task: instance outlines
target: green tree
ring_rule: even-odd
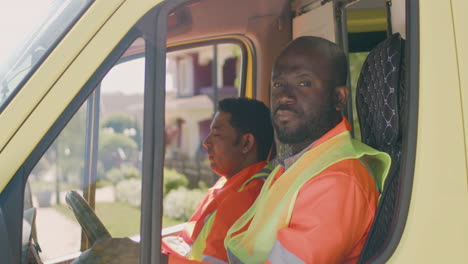
[[[119,112],[117,113],[113,113],[104,118],[101,123],[101,127],[105,129],[106,128],[111,128],[114,133],[124,134],[132,138],[137,144],[139,150],[141,150],[141,130],[135,117],[132,116],[127,113]]]
[[[114,168],[110,170],[106,173],[106,179],[110,181],[115,185],[119,182],[124,180],[135,179],[141,179],[141,174],[140,170],[134,167],[124,167],[120,168]]]
[[[71,184],[76,187],[80,187],[82,172],[84,165],[84,156],[86,128],[86,104],[84,104],[77,112],[62,131],[49,149],[49,155],[46,155],[52,165],[56,163],[58,176],[63,182]]]
[[[131,138],[123,134],[113,133],[105,133],[104,131],[100,134],[99,149],[99,159],[101,160],[106,172],[112,168],[120,167],[122,163],[136,164],[138,160],[138,148],[136,142]]]
[[[163,170],[164,176],[164,193],[165,195],[171,191],[172,190],[178,189],[180,187],[187,187],[189,183],[188,179],[187,178],[184,174],[180,173],[173,169],[164,168]]]

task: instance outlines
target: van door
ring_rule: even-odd
[[[468,47],[468,34],[466,28],[465,28],[468,23],[468,18],[463,14],[462,10],[467,10],[468,4],[466,1],[454,0],[452,3],[453,21],[455,37],[456,49],[458,68],[458,73],[460,85],[460,91],[462,99],[463,111],[464,122],[465,140],[465,146],[468,141],[468,135],[467,131],[468,127]],[[468,165],[468,154],[464,154],[467,160],[466,161]],[[465,149],[465,152],[468,152],[468,149]]]
[[[171,10],[185,1],[175,1],[160,3],[162,1],[101,1],[90,4],[64,32],[63,40],[58,37],[46,54],[13,92],[5,96],[0,115],[0,125],[3,131],[0,142],[0,233],[5,234],[0,237],[0,259],[6,263],[21,263],[21,254],[23,204],[26,182],[30,185],[36,204],[41,189],[52,189],[52,196],[47,201],[60,208],[63,204],[62,195],[66,189],[81,189],[84,195],[91,201],[99,171],[99,162],[106,168],[111,170],[113,166],[130,168],[129,178],[140,176],[134,171],[141,171],[141,211],[137,213],[137,228],[130,231],[141,234],[141,250],[140,258],[143,263],[156,263],[159,258],[160,244],[162,181],[164,139],[166,42],[166,22]],[[143,55],[137,67],[127,67],[127,71],[135,71],[141,76],[140,97],[144,109],[141,118],[143,136],[137,140],[138,130],[131,126],[119,131],[114,127],[97,122],[96,108],[99,104],[98,92],[112,72],[111,68],[123,60],[137,60],[136,54]],[[109,160],[92,159],[91,155],[107,150],[112,154]],[[93,141],[97,132],[106,131],[112,134],[105,140]],[[39,241],[48,237],[50,232],[41,233],[38,229],[36,236]],[[55,171],[55,176],[39,177],[40,173]],[[71,252],[62,252],[57,255],[49,254],[51,260]],[[57,232],[58,225],[52,225],[52,232]],[[39,227],[40,212],[38,212],[36,226]],[[96,130],[96,126],[103,126],[104,130]],[[75,248],[86,247],[85,242]],[[96,192],[96,203],[100,198]],[[48,209],[46,205],[38,209]],[[59,159],[51,165],[50,161]],[[125,71],[122,75],[131,74]]]

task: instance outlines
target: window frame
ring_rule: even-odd
[[[19,262],[21,247],[23,204],[25,185],[30,173],[40,159],[81,106],[88,100],[88,104],[95,104],[99,97],[99,87],[102,80],[110,68],[133,57],[133,55],[124,58],[120,57],[136,39],[142,37],[145,41],[145,52],[135,56],[139,57],[146,56],[145,65],[145,91],[143,137],[143,159],[141,220],[140,235],[141,239],[140,256],[140,263],[159,263],[160,254],[152,253],[160,251],[160,247],[162,204],[162,173],[164,161],[163,151],[164,147],[164,126],[157,126],[158,122],[164,124],[164,113],[165,89],[157,89],[157,87],[165,87],[166,31],[167,18],[174,9],[183,4],[193,2],[192,0],[164,1],[154,7],[137,22],[101,64],[57,119],[14,175],[2,193],[2,197],[8,197],[0,201],[0,220],[0,230],[9,230],[10,237],[0,237],[0,246],[11,249],[0,255],[2,259],[15,263]],[[242,63],[242,84],[241,95],[245,94],[247,63],[249,63],[245,45],[239,40],[245,62]],[[89,143],[86,150],[89,155],[97,145]],[[93,169],[92,160],[88,159],[88,169]],[[89,117],[96,112],[89,112],[86,121],[90,122]],[[10,212],[8,217],[3,217],[3,211]],[[42,59],[33,72],[42,64]],[[59,41],[45,54],[47,55]],[[88,184],[87,191],[92,193]],[[225,40],[218,43],[226,43]],[[87,133],[91,132],[87,127]]]
[[[248,63],[252,63],[248,61],[248,48],[244,43],[244,42],[239,39],[237,39],[232,36],[224,36],[224,37],[213,39],[203,40],[203,39],[195,42],[178,44],[178,43],[173,44],[168,46],[167,53],[188,49],[201,47],[213,45],[214,46],[222,44],[232,44],[236,45],[241,49],[242,59],[241,69],[240,72],[241,78],[238,97],[246,97],[247,67]],[[217,72],[214,73],[217,74]]]
[[[2,193],[2,196],[9,198],[0,200],[0,221],[6,220],[5,223],[0,223],[0,232],[5,226],[11,236],[0,239],[0,247],[5,248],[11,248],[6,252],[0,254],[0,258],[6,260],[10,263],[19,263],[21,248],[22,223],[23,211],[23,204],[25,185],[31,172],[37,163],[79,109],[97,88],[109,69],[115,65],[134,40],[145,35],[137,26],[134,26],[119,43],[108,56],[89,79],[57,119],[14,175]],[[3,211],[9,212],[8,217],[3,216]]]
[[[97,171],[98,151],[99,137],[100,107],[101,90],[102,80],[107,75],[104,75],[97,86],[91,93],[88,99],[86,100],[87,104],[86,132],[85,151],[85,159],[84,170],[89,172],[88,179],[84,178],[83,187],[83,195],[88,202],[91,208],[95,209],[95,194],[96,188],[95,184]],[[114,67],[123,63],[142,58],[145,58],[145,52],[146,46],[142,51],[138,53],[119,58],[116,63],[111,66],[110,70]],[[82,249],[86,249],[87,241],[82,239]],[[137,39],[143,37],[136,37],[133,41]],[[130,47],[133,43],[131,41]],[[88,183],[95,182],[92,184]]]

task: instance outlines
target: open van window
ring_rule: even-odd
[[[6,107],[7,102],[22,84],[40,63],[51,48],[53,48],[85,9],[86,9],[93,0],[85,0],[75,1],[44,0],[40,1],[12,1],[2,4],[0,20],[2,27],[2,32],[9,32],[2,36],[4,40],[0,46],[0,111]],[[28,8],[24,8],[25,5],[31,6]],[[21,20],[17,19],[21,16]]]
[[[143,132],[144,88],[146,49],[145,40],[140,37],[131,44],[83,103],[44,154],[29,175],[27,183],[29,191],[25,192],[25,208],[33,207],[37,216],[32,226],[34,241],[42,248],[37,257],[48,263],[60,263],[78,256],[77,252],[87,249],[94,241],[91,234],[82,235],[82,230],[71,210],[67,208],[66,201],[70,199],[67,193],[72,189],[83,196],[112,237],[129,237],[136,241],[140,240]],[[174,45],[167,52],[165,128],[166,127],[166,152],[164,174],[165,207],[163,213],[162,227],[167,227],[187,221],[195,209],[207,186],[211,186],[215,177],[209,168],[206,152],[201,145],[206,136],[218,101],[227,97],[238,97],[245,82],[243,66],[245,47],[230,38],[218,41],[193,43],[189,45]],[[23,229],[26,237],[31,229]]]

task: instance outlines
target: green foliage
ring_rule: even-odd
[[[120,169],[118,168],[114,168],[110,170],[106,173],[106,179],[110,181],[111,182],[115,185],[119,182],[123,180],[123,175]]]
[[[355,89],[362,66],[366,58],[367,58],[368,52],[364,52],[360,53],[350,53],[349,55],[350,65],[350,69],[351,87],[352,87],[354,91]]]
[[[96,182],[96,188],[103,188],[108,186],[112,184],[113,183],[107,180],[99,179]]]
[[[115,185],[121,181],[125,180],[134,179],[141,179],[141,173],[139,169],[132,167],[124,167],[120,168],[114,168],[110,170],[106,173],[106,179],[110,181]]]
[[[108,230],[113,237],[125,237],[135,235],[139,233],[140,225],[140,210],[123,203],[96,203],[96,213]]]
[[[101,125],[104,129],[108,127],[113,128],[114,132],[119,133],[123,133],[124,129],[137,127],[137,124],[135,118],[128,114],[126,113],[121,112],[117,113],[113,113],[109,115],[102,120]]]
[[[100,153],[108,153],[115,152],[119,149],[117,148],[121,148],[125,151],[126,150],[131,151],[135,151],[137,148],[136,142],[130,138],[124,135],[120,134],[113,134],[103,133],[100,138],[101,140],[99,146]]]
[[[59,178],[61,182],[67,183],[79,187],[81,183],[81,177],[84,164],[83,160],[84,154],[85,129],[86,109],[82,106],[68,123],[36,165],[32,173],[39,178],[46,174],[51,174]]]
[[[124,167],[122,168],[124,179],[139,179],[141,178],[141,174],[140,170],[134,167]]]
[[[362,53],[350,53],[349,56],[350,69],[351,89],[351,94],[353,101],[353,125],[355,134],[355,138],[360,139],[361,137],[358,117],[356,107],[355,101],[356,95],[356,87],[360,72],[363,64],[368,55],[367,51]]]
[[[199,189],[203,192],[207,192],[209,188],[209,187],[205,181],[200,180],[198,183],[198,185]]]
[[[139,151],[141,148],[141,130],[135,117],[123,112],[118,113],[113,113],[104,118],[101,123],[101,128],[112,128],[114,133],[123,134],[128,136],[134,140],[137,144]]]
[[[236,77],[238,78],[235,78],[234,83],[234,88],[235,86],[238,90],[240,87],[240,77]]]
[[[97,162],[96,175],[97,173],[96,178],[99,182],[101,180],[105,181],[106,177],[106,172],[103,165],[102,161],[98,160]]]
[[[134,140],[122,134],[110,133],[101,133],[100,137],[99,148],[99,157],[105,170],[108,170],[112,168],[119,167],[122,162],[125,161],[136,163],[138,155],[137,149],[138,149],[137,145]]]
[[[124,203],[114,202],[116,203],[108,203],[103,202],[99,203],[96,203],[96,213],[108,230],[113,237],[124,237],[131,236],[139,234],[140,228],[140,212],[139,208],[136,208]]]
[[[164,194],[167,194],[172,190],[178,189],[180,187],[187,187],[189,183],[188,179],[185,175],[180,173],[173,169],[170,169],[164,168]]]

